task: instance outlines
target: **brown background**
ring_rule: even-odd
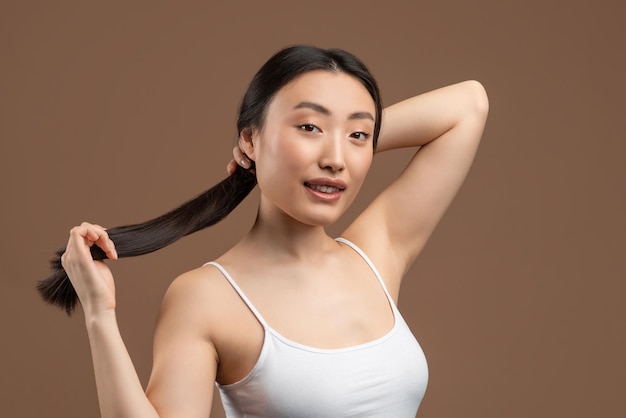
[[[432,378],[419,417],[626,417],[623,397],[626,389],[625,264],[621,251],[626,230],[624,106],[625,89],[625,11],[621,1],[338,1],[329,2],[170,2],[1,1],[0,8],[0,115],[2,199],[0,415],[8,417],[93,417],[99,415],[88,346],[80,313],[71,318],[41,302],[33,289],[36,280],[46,275],[52,250],[64,244],[69,227],[85,219],[110,226],[145,220],[173,207],[222,179],[235,135],[235,109],[252,75],[273,52],[291,43],[306,43],[346,49],[360,56],[377,76],[387,104],[430,89],[472,77],[483,82],[490,96],[491,112],[478,158],[463,188],[405,282],[399,305],[426,352]],[[151,361],[151,336],[160,299],[169,282],[178,274],[212,259],[235,242],[251,224],[256,204],[253,196],[224,223],[150,256],[114,263],[118,289],[120,326],[143,383],[148,379]],[[408,161],[406,151],[377,156],[367,187],[349,215],[363,207]]]

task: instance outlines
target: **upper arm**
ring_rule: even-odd
[[[191,272],[176,279],[169,288],[164,298],[155,333],[152,374],[147,389],[147,395],[161,417],[206,417],[210,414],[217,367],[217,355],[208,331],[206,306],[207,286],[208,281],[196,272]]]
[[[388,278],[398,283],[424,246],[463,182],[471,165],[481,137],[488,110],[487,96],[478,82],[464,82],[427,93],[399,103],[386,109],[380,143],[382,152],[386,149],[422,145],[403,172],[365,210],[346,231],[346,236],[361,245]]]

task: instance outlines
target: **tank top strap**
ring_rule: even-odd
[[[380,284],[391,306],[395,307],[395,304],[391,296],[388,291],[383,279],[374,264],[371,260],[357,245],[346,239],[342,237],[335,238],[335,240],[350,247],[361,256],[368,265],[373,272]]]
[[[266,322],[262,316],[255,307],[235,281],[223,266],[216,262],[212,261],[203,265],[211,265],[217,268],[227,280],[240,297],[257,319],[262,325],[265,329],[269,328]]]

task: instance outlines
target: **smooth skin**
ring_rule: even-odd
[[[320,348],[339,348],[360,344],[381,337],[393,327],[393,315],[383,292],[370,269],[354,251],[326,234],[324,227],[335,222],[355,198],[371,165],[374,104],[364,87],[349,74],[315,71],[303,74],[280,90],[269,105],[263,126],[243,130],[234,157],[238,164],[248,168],[254,160],[261,196],[257,220],[249,233],[235,246],[217,259],[230,273],[268,323],[282,335],[296,342]],[[264,339],[263,328],[216,268],[206,265],[177,277],[166,292],[155,332],[153,370],[145,393],[119,332],[115,314],[115,293],[113,277],[104,263],[91,260],[89,246],[99,245],[113,261],[117,257],[113,243],[102,226],[85,223],[71,230],[69,242],[62,261],[82,304],[91,347],[102,417],[204,418],[210,414],[214,383],[229,384],[244,378],[256,363]],[[466,177],[481,138],[488,111],[488,99],[479,82],[467,81],[419,95],[386,108],[376,152],[408,147],[420,147],[406,168],[340,235],[358,245],[373,260],[395,302],[398,298],[402,278],[416,259]],[[342,186],[335,189],[313,190],[311,185],[326,183]],[[232,172],[236,164],[232,160],[227,169]]]

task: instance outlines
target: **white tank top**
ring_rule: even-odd
[[[263,326],[265,336],[260,355],[254,367],[245,378],[232,384],[224,385],[217,384],[227,417],[231,418],[332,417],[369,417],[414,418],[427,386],[428,372],[425,356],[390,296],[380,275],[371,261],[356,245],[342,238],[336,240],[351,247],[367,262],[379,281],[388,299],[394,315],[394,326],[387,334],[375,340],[350,347],[335,349],[323,349],[306,346],[285,338],[268,325],[263,318],[226,270],[216,262],[207,263],[218,268]]]

